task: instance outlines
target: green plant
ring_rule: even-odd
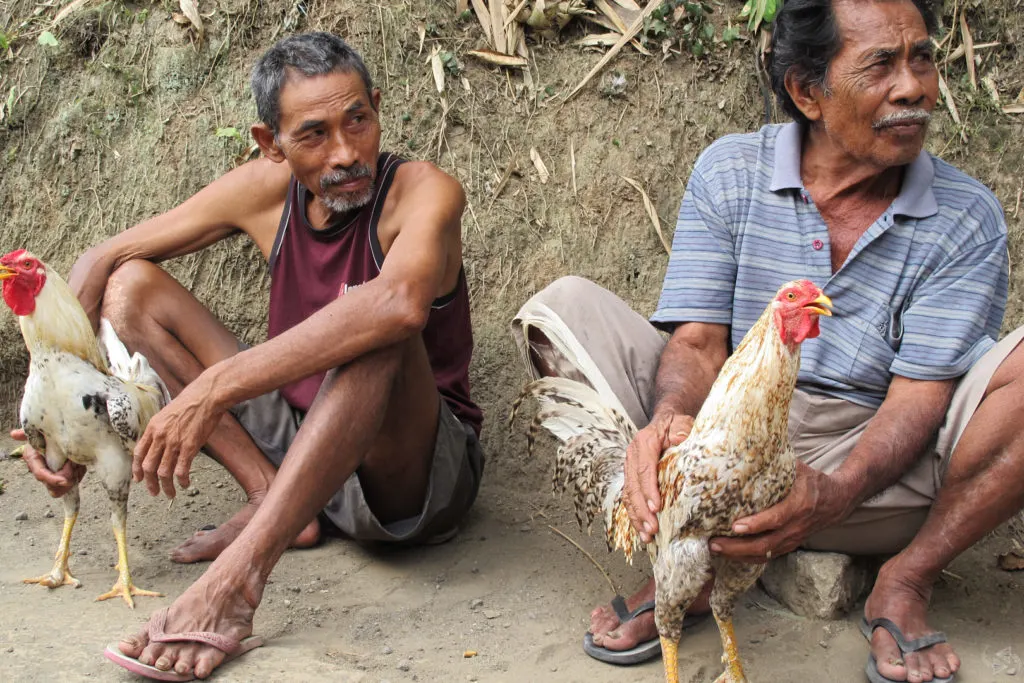
[[[678,42],[696,57],[702,57],[712,49],[716,41],[716,28],[709,16],[715,11],[708,2],[702,1],[692,2],[688,0],[666,0],[645,19],[644,34],[646,39],[656,41],[664,46]]]
[[[778,12],[783,6],[784,0],[747,0],[746,4],[739,15],[741,19],[748,19],[748,29],[755,34],[762,24],[767,25],[773,21]]]

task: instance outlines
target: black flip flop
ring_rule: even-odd
[[[895,640],[902,655],[920,651],[938,644],[947,642],[947,636],[942,632],[932,633],[911,641],[907,640],[897,625],[887,618],[878,618],[869,622],[862,617],[860,626],[861,632],[870,643],[874,630],[880,627],[886,630]],[[901,683],[880,674],[877,668],[877,662],[874,654],[870,654],[864,671],[871,683]],[[945,678],[933,678],[931,683],[952,683],[956,678],[955,674]]]
[[[591,657],[603,662],[619,665],[633,665],[648,661],[661,654],[661,647],[660,638],[655,638],[637,645],[631,649],[619,651],[609,649],[595,645],[593,641],[593,635],[589,632],[585,634],[583,645],[584,652]],[[618,595],[612,599],[611,604],[620,621],[620,625],[631,621],[643,613],[653,610],[656,602],[650,601],[642,604],[631,612],[627,608],[624,596]],[[684,619],[683,626],[684,630],[706,620],[708,615],[687,615]]]

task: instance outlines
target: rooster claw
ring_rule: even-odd
[[[23,579],[23,583],[30,584],[37,584],[52,589],[67,585],[71,585],[76,588],[81,587],[81,582],[70,574],[68,570],[61,572],[53,572],[39,577]]]
[[[154,597],[165,597],[165,594],[158,592],[141,589],[130,583],[127,586],[119,579],[114,585],[111,590],[97,597],[94,601],[104,601],[119,597],[123,598],[130,608],[134,610],[134,603],[133,596]]]

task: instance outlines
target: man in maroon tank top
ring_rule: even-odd
[[[200,448],[222,463],[248,493],[249,503],[231,519],[186,541],[173,552],[175,562],[215,560],[196,583],[139,633],[108,649],[108,658],[145,675],[147,666],[205,678],[252,632],[252,618],[271,570],[288,546],[308,546],[318,541],[321,523],[330,523],[358,540],[429,544],[449,539],[476,496],[484,464],[478,440],[483,415],[469,396],[468,368],[472,349],[468,296],[461,260],[461,218],[466,200],[458,182],[427,162],[407,162],[380,151],[379,96],[360,57],[337,36],[316,32],[284,39],[264,54],[252,72],[252,85],[261,122],[251,128],[264,157],[231,171],[176,208],[144,222],[86,252],[74,265],[69,281],[94,322],[106,316],[130,349],[146,355],[176,396],[151,422],[136,449],[132,473],[155,495],[175,496],[175,486],[188,487],[190,465]],[[199,250],[240,231],[246,233],[267,257],[271,270],[270,340],[247,348],[193,296],[154,263]],[[25,458],[35,476],[58,494],[80,474],[71,468],[50,473],[40,455],[30,450]],[[170,643],[150,639],[161,631],[183,636]]]

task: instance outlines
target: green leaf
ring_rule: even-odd
[[[728,27],[723,31],[722,40],[725,44],[730,44],[734,41],[739,38],[739,29],[736,27]]]
[[[715,31],[715,26],[709,23],[704,25],[703,30],[703,36],[706,40],[710,41],[714,41]]]
[[[238,130],[234,127],[224,127],[222,128],[217,128],[215,133],[216,137],[236,138],[241,139],[241,136]]]
[[[45,31],[39,35],[38,39],[38,43],[45,46],[54,47],[58,46],[58,41],[52,33],[48,31]]]
[[[0,33],[0,50],[7,50],[10,45],[10,40],[6,34]]]

